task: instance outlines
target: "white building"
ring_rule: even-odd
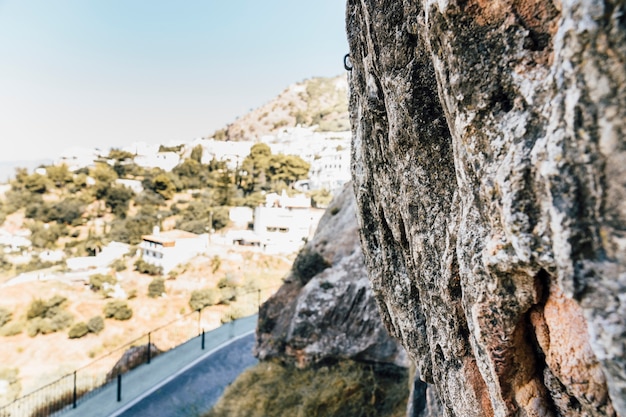
[[[113,241],[103,248],[96,256],[76,257],[66,259],[66,264],[69,270],[74,271],[81,271],[98,269],[107,267],[114,261],[121,258],[129,252],[129,245],[124,243]]]
[[[134,160],[136,164],[142,167],[147,168],[159,168],[165,171],[170,171],[179,164],[180,160],[180,156],[174,152],[157,152],[155,153],[135,156]]]
[[[163,273],[167,273],[178,265],[183,264],[195,256],[206,251],[208,244],[208,238],[206,234],[199,235],[181,230],[175,230],[160,232],[156,226],[152,234],[142,236],[141,251],[142,249],[142,259],[147,263],[163,268]]]
[[[311,207],[310,198],[303,195],[298,195],[294,197],[288,197],[284,191],[282,195],[270,194],[266,197],[266,206],[256,207],[254,214],[254,232],[258,237],[263,247],[272,251],[285,252],[293,252],[300,248],[312,234],[319,218]]]
[[[228,169],[234,170],[238,167],[240,167],[244,159],[250,154],[250,150],[254,143],[249,141],[218,141],[211,139],[201,141],[201,144],[204,150],[201,161],[204,164],[208,164],[214,159],[218,161],[225,162]]]
[[[320,152],[311,163],[309,174],[309,189],[319,189],[324,188],[331,191],[340,188],[351,179],[350,162],[350,149],[342,147],[338,145],[334,148],[329,147]]]

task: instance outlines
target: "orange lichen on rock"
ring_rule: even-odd
[[[559,287],[553,284],[550,288],[550,293],[543,308],[535,311],[530,316],[531,322],[535,329],[536,339],[545,356],[546,365],[554,375],[563,385],[568,387],[569,394],[576,398],[583,406],[595,407],[606,406],[609,401],[606,380],[599,363],[590,346],[586,320],[580,307],[577,303],[566,296]],[[613,409],[608,405],[611,412]]]

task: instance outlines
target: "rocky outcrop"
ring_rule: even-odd
[[[385,324],[406,348],[424,380],[435,384],[446,416],[626,416],[626,140],[626,7],[623,1],[571,0],[421,0],[347,0],[347,28],[353,70],[349,74],[353,133],[353,173],[361,238],[371,282]]]
[[[367,276],[358,237],[354,195],[349,185],[333,201],[321,220],[313,239],[307,243],[294,262],[293,270],[277,293],[261,306],[257,328],[257,345],[254,351],[261,361],[273,358],[301,367],[347,359],[370,362],[387,363],[403,367],[408,365],[406,354],[398,342],[389,336],[379,316]]]

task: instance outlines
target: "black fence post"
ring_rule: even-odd
[[[202,333],[201,332],[201,318],[202,308],[200,308],[197,310],[198,314],[198,334]]]
[[[151,362],[151,332],[149,332],[148,334],[148,338],[147,355],[147,364],[150,364]]]
[[[204,350],[205,348],[205,333],[204,329],[202,329],[201,340],[201,349]]]
[[[121,402],[122,388],[122,377],[121,373],[118,373],[117,378],[117,402]]]
[[[72,402],[73,408],[75,408],[77,407],[77,371],[74,371],[73,386],[73,404]]]

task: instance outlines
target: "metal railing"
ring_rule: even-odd
[[[45,417],[58,415],[69,407],[76,408],[79,404],[97,393],[110,383],[118,383],[118,402],[121,395],[121,376],[142,364],[150,364],[154,357],[186,343],[195,338],[200,338],[199,349],[205,349],[205,336],[212,332],[206,333],[202,313],[211,307],[205,307],[181,316],[138,337],[113,350],[84,366],[5,405],[0,408],[0,417]],[[237,315],[242,318],[255,314],[258,310],[262,301],[268,298],[277,289],[276,287],[238,293],[237,297],[247,297],[249,310]],[[221,318],[223,325],[238,318],[231,316]],[[229,330],[229,339],[233,337],[232,331]]]

